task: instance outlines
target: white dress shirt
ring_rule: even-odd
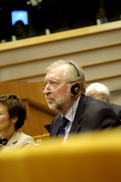
[[[65,116],[69,121],[66,126],[65,129],[65,133],[64,142],[66,142],[66,140],[68,137],[70,130],[72,126],[72,122],[73,123],[76,112],[80,98],[81,96],[78,97],[78,98],[72,106],[65,115]]]

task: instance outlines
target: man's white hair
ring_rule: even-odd
[[[99,83],[93,83],[91,84],[87,87],[86,92],[87,93],[93,89],[95,89],[96,90],[98,94],[100,94],[104,95],[104,93],[107,97],[108,102],[110,99],[110,92],[107,86],[103,84]]]

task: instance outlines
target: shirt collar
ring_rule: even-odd
[[[73,122],[76,112],[78,105],[81,95],[80,95],[73,105],[72,106],[65,115],[66,118],[71,122]]]

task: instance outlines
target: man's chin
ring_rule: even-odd
[[[56,108],[54,104],[49,104],[48,102],[48,107],[52,110],[56,110]]]

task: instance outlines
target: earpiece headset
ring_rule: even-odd
[[[73,85],[71,89],[71,93],[74,95],[78,94],[80,90],[80,85],[76,83],[76,84]],[[72,62],[68,61],[67,62],[72,65],[74,65],[72,66],[76,69],[78,77],[78,81],[81,81],[81,79],[79,71],[77,68]]]

